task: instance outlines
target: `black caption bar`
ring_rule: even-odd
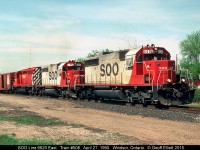
[[[7,149],[26,150],[200,150],[200,145],[77,145],[69,145],[71,146],[65,145],[27,145],[15,145],[11,146],[7,145],[0,145],[0,149],[2,150]]]

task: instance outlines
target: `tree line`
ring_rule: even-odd
[[[102,49],[104,50],[92,50],[92,52],[88,53],[86,57],[81,57],[76,59],[76,61],[80,62],[84,62],[85,60],[86,59],[92,57],[94,57],[102,53],[104,54],[114,52],[114,50],[106,49]]]
[[[187,35],[186,39],[182,40],[179,44],[179,45],[181,52],[183,58],[182,58],[180,62],[181,68],[186,69],[190,72],[193,79],[199,79],[200,71],[200,31],[196,31],[192,33],[188,35]]]

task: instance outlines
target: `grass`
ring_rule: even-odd
[[[200,102],[200,89],[195,89],[194,101],[199,102]]]
[[[51,141],[45,140],[29,139],[16,139],[16,138],[15,134],[4,134],[0,135],[0,145],[53,145],[57,144]]]
[[[0,115],[0,121],[14,121],[18,124],[32,125],[43,126],[48,126],[61,125],[65,125],[68,124],[64,122],[53,118],[47,119],[43,117],[39,116],[6,116]]]
[[[39,115],[32,112],[25,111],[21,110],[13,110],[11,111],[1,111],[0,114],[0,121],[14,121],[18,124],[32,125],[43,126],[53,126],[57,125],[72,126],[77,128],[84,127],[83,125],[74,123],[68,123],[55,118],[49,118],[43,117]]]
[[[0,135],[0,145],[56,145],[57,143],[53,141],[47,140],[43,140],[32,138],[34,139],[17,139],[15,134],[4,134]],[[82,141],[74,139],[70,140],[68,140],[62,143],[61,145],[91,145],[93,144],[89,141]]]
[[[63,121],[53,118],[47,118],[49,119],[39,116],[6,116],[0,115],[0,121],[14,121],[18,124],[32,125],[43,126],[50,126],[61,125],[70,126],[78,128],[85,127],[84,125],[72,123],[63,122]]]
[[[200,107],[200,102],[194,102],[190,104],[187,104],[187,106],[196,107]]]
[[[72,123],[68,123],[57,119],[55,118],[47,118],[43,117],[31,112],[29,112],[18,110],[13,110],[11,111],[1,111],[0,116],[0,121],[14,121],[18,124],[30,125],[43,126],[53,126],[58,125],[71,126],[76,128],[85,127],[84,125]],[[0,145],[56,145],[58,141],[43,140],[33,139],[17,139],[15,134],[3,134],[1,135],[0,136]],[[60,142],[57,144],[68,145],[89,145],[93,144],[89,141],[83,141],[75,139],[72,139],[68,140],[64,140],[64,142],[60,143]]]

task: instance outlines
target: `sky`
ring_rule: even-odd
[[[11,72],[33,66],[38,66],[56,63],[84,57],[93,50],[101,50],[105,49],[118,50],[137,47],[139,49],[142,45],[153,44],[157,46],[164,47],[171,53],[173,60],[177,53],[180,58],[180,50],[179,45],[180,41],[185,39],[188,35],[200,29],[200,0],[135,0],[0,0],[0,73]]]

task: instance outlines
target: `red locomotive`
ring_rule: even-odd
[[[160,103],[167,106],[191,103],[194,96],[194,89],[191,89],[184,80],[180,80],[180,76],[176,75],[175,65],[175,61],[170,59],[170,53],[165,48],[152,46],[147,45],[138,50],[135,49],[131,50],[122,50],[104,54],[100,54],[99,56],[89,58],[85,61],[85,65],[79,62],[71,61],[39,67],[34,67],[15,72],[15,73],[2,74],[0,80],[0,91],[11,91],[17,93],[23,93],[37,95],[61,96],[65,98],[73,97],[85,99],[110,99],[121,100],[133,103],[141,103],[145,105],[149,103]]]
[[[142,103],[145,105],[149,103],[155,103],[159,102],[163,105],[177,105],[187,103],[191,103],[194,96],[194,89],[190,89],[188,85],[182,81],[179,81],[180,77],[176,75],[175,66],[175,61],[170,59],[170,54],[165,48],[161,47],[156,47],[152,44],[151,46],[148,45],[138,50],[127,50],[117,51],[107,54],[102,54],[96,57],[90,58],[85,61],[85,81],[84,88],[80,86],[79,89],[78,96],[82,98],[100,98],[113,99],[124,100],[133,103]]]
[[[38,67],[31,67],[33,68],[29,68],[18,71],[14,73],[14,76],[13,89],[12,89],[14,93],[23,93],[25,94],[30,93],[32,92],[32,88],[34,84],[33,83],[32,79],[34,70]]]

